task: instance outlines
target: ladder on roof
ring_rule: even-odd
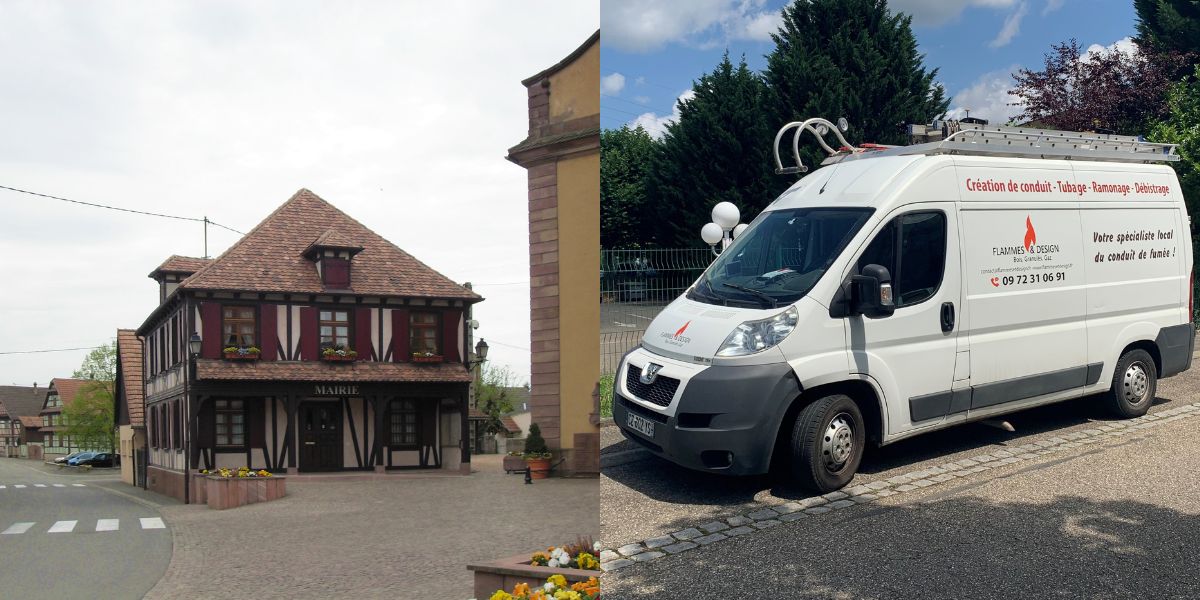
[[[1175,152],[1176,144],[1153,143],[1136,136],[1064,131],[1017,127],[995,126],[949,121],[937,132],[926,126],[909,125],[909,132],[914,142],[925,141],[914,145],[894,148],[893,154],[961,154],[1056,159],[1070,159],[1145,163],[1179,161],[1180,157]]]
[[[1177,144],[1152,143],[1133,136],[998,126],[950,121],[926,125],[909,125],[911,146],[888,146],[863,144],[861,148],[850,145],[841,134],[846,128],[844,118],[836,125],[822,118],[811,118],[806,120],[788,123],[778,131],[773,147],[777,174],[805,173],[809,169],[801,161],[799,153],[799,139],[805,131],[811,133],[830,156],[823,161],[823,165],[845,160],[883,156],[948,154],[1143,163],[1179,161],[1180,157],[1175,152]],[[783,167],[779,151],[779,144],[785,132],[795,127],[792,143],[794,166]],[[824,138],[830,131],[841,145],[836,151]]]

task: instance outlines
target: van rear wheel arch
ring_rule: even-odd
[[[1157,345],[1153,340],[1141,340],[1129,344],[1120,351],[1115,358],[1114,365],[1122,357],[1133,350],[1138,349],[1146,351],[1153,360],[1156,371],[1156,376],[1161,376],[1163,368],[1161,354]]]

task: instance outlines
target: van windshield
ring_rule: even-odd
[[[872,213],[872,208],[802,208],[764,212],[714,261],[688,293],[690,299],[711,304],[742,305],[771,308],[791,303],[808,293]]]

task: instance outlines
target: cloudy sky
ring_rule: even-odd
[[[529,377],[526,171],[504,159],[506,149],[524,138],[527,128],[526,92],[519,81],[557,62],[587,39],[599,25],[597,2],[507,2],[63,2],[23,1],[0,3],[0,130],[0,185],[92,202],[212,220],[246,232],[301,187],[308,188],[457,282],[471,281],[486,299],[475,312],[493,360]],[[93,346],[110,340],[118,327],[136,328],[157,304],[157,285],[145,276],[170,254],[202,255],[202,225],[102,210],[0,190],[0,352]],[[85,351],[0,355],[0,383],[28,385],[71,374]],[[239,236],[214,227],[209,232],[209,254],[218,255]]]
[[[764,56],[774,50],[769,35],[778,29],[784,0],[696,0],[665,2],[650,0],[604,0],[602,12],[602,126],[613,129],[624,124],[643,124],[652,134],[660,135],[666,123],[676,116],[675,99],[685,96],[695,78],[713,69],[727,47],[734,60],[744,54],[750,67],[759,70],[765,67]],[[927,67],[939,67],[939,80],[952,97],[951,116],[962,116],[965,110],[996,122],[1006,121],[1021,111],[1010,106],[1011,73],[1021,67],[1040,69],[1051,45],[1075,37],[1085,47],[1128,46],[1128,37],[1135,34],[1132,0],[890,0],[889,8],[912,15],[914,31]]]

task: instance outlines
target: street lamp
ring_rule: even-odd
[[[475,345],[475,354],[477,358],[473,363],[473,365],[481,364],[486,361],[489,347],[484,339],[480,338],[479,342]]]
[[[202,338],[197,332],[193,332],[189,340],[188,345],[190,356],[194,357],[200,354],[202,347]]]
[[[727,248],[732,242],[736,238],[747,228],[747,224],[739,224],[740,216],[740,211],[735,205],[729,202],[720,202],[713,207],[711,214],[712,222],[704,225],[701,231],[701,237],[712,249],[713,255],[719,255],[716,245],[720,242],[722,251]]]

